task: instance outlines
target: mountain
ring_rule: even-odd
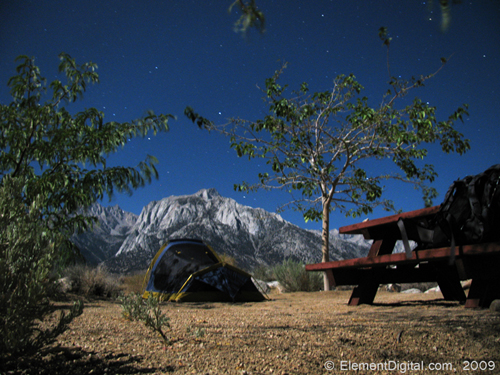
[[[122,273],[145,270],[158,250],[168,239],[185,238],[194,238],[201,239],[212,246],[219,253],[224,253],[236,259],[239,267],[250,270],[259,265],[273,265],[289,258],[309,263],[321,261],[321,238],[320,233],[303,229],[282,219],[280,215],[238,204],[234,200],[223,197],[214,189],[204,189],[192,195],[173,196],[149,203],[143,210],[131,228],[121,227],[128,233],[115,256],[106,260],[105,264],[111,271]],[[344,236],[332,230],[331,237],[330,256],[331,260],[352,258],[366,255],[370,244],[360,237]]]
[[[114,257],[129,234],[138,217],[137,215],[123,210],[117,205],[110,207],[103,207],[99,203],[95,203],[83,212],[85,215],[98,217],[98,223],[94,224],[93,230],[77,235],[72,236],[71,241],[79,248],[81,253],[89,264],[96,265],[105,261],[110,258]]]

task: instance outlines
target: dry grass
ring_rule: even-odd
[[[139,273],[122,277],[121,279],[122,285],[122,289],[124,294],[137,293],[139,294],[143,292],[143,285],[146,272],[142,272],[144,273]]]

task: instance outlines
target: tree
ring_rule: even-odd
[[[124,146],[130,138],[168,130],[168,121],[172,115],[156,115],[151,111],[144,117],[131,122],[105,122],[103,113],[92,107],[72,115],[64,106],[81,98],[89,83],[99,82],[94,63],[77,64],[69,55],[62,53],[60,57],[59,73],[65,77],[65,83],[55,79],[49,86],[52,95],[47,94],[47,85],[33,59],[23,56],[18,58],[17,74],[8,81],[13,102],[0,105],[0,249],[1,293],[2,319],[0,327],[4,340],[0,345],[5,353],[35,348],[63,329],[69,320],[63,316],[52,332],[34,337],[37,320],[42,320],[49,310],[45,307],[51,273],[73,250],[68,238],[76,231],[85,230],[92,222],[91,218],[76,213],[78,209],[87,207],[106,195],[111,197],[115,191],[129,193],[158,176],[155,157],[149,156],[136,167],[108,167],[105,157]],[[17,317],[25,318],[21,327]],[[69,317],[76,316],[77,310]]]
[[[230,137],[232,147],[238,155],[265,159],[271,171],[258,174],[259,183],[253,184],[243,183],[234,186],[238,191],[254,191],[258,189],[282,189],[301,194],[281,208],[290,206],[303,213],[305,220],[322,221],[322,262],[329,261],[329,219],[331,211],[337,211],[353,217],[372,212],[373,208],[380,205],[389,210],[394,210],[394,205],[390,200],[382,198],[383,182],[389,180],[409,182],[422,191],[426,205],[430,205],[432,200],[437,194],[435,189],[427,186],[436,176],[433,166],[422,162],[428,154],[427,146],[438,142],[445,153],[456,152],[461,155],[470,148],[469,142],[454,126],[454,122],[467,114],[465,105],[459,108],[444,121],[437,121],[436,109],[417,98],[405,106],[398,106],[411,90],[421,86],[436,73],[407,81],[391,77],[389,87],[379,106],[373,107],[369,105],[367,97],[360,96],[363,88],[356,80],[355,75],[340,75],[335,79],[333,88],[329,91],[310,93],[306,83],[302,84],[299,91],[287,96],[287,86],[281,86],[278,82],[286,64],[266,81],[264,92],[270,113],[262,119],[249,121],[237,118],[224,125],[216,125],[198,114],[191,108],[186,108],[185,114],[200,127],[219,132]],[[387,47],[391,44],[385,29],[381,27],[380,36]],[[381,173],[389,161],[396,166],[394,173]],[[329,286],[325,276],[325,290]]]
[[[97,66],[91,62],[79,65],[69,55],[61,53],[59,71],[65,75],[67,83],[63,84],[60,80],[54,80],[49,86],[53,94],[48,97],[46,83],[32,57],[21,56],[17,60],[22,61],[17,68],[17,74],[9,80],[13,102],[0,105],[0,124],[2,131],[0,135],[0,185],[6,175],[23,180],[23,197],[28,205],[36,196],[43,200],[41,218],[52,223],[53,229],[74,231],[85,227],[89,219],[79,215],[69,216],[79,208],[86,207],[107,195],[111,197],[115,191],[131,194],[133,190],[150,182],[153,177],[157,177],[156,158],[149,156],[136,167],[107,167],[106,157],[125,145],[130,138],[168,130],[168,121],[172,115],[156,115],[151,111],[143,118],[123,123],[104,121],[104,114],[93,107],[72,115],[63,105],[71,103],[82,97],[89,83],[98,83]]]

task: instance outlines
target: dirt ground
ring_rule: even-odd
[[[440,293],[413,294],[409,295],[379,291],[374,305],[348,306],[349,290],[311,293],[271,294],[268,301],[256,303],[167,303],[162,306],[163,312],[170,317],[171,328],[168,332],[171,341],[167,346],[160,338],[141,323],[128,321],[121,317],[121,307],[117,302],[101,301],[87,303],[83,314],[75,320],[54,346],[34,357],[22,359],[3,366],[3,373],[22,374],[147,374],[379,374],[462,374],[481,373],[500,374],[500,314],[484,309],[464,309],[463,305],[443,301]]]

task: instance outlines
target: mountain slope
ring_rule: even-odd
[[[79,248],[81,253],[89,264],[96,265],[105,261],[110,258],[114,257],[126,238],[128,237],[131,229],[137,221],[138,216],[132,213],[124,211],[120,207],[116,205],[112,207],[103,207],[99,203],[95,203],[85,211],[85,215],[98,217],[98,223],[94,224],[94,229],[79,235],[73,235],[70,240]]]
[[[318,262],[321,258],[321,237],[317,232],[305,230],[284,220],[278,215],[261,209],[240,205],[231,199],[222,197],[215,189],[204,189],[192,195],[174,196],[152,202],[145,207],[115,256],[105,262],[110,271],[123,273],[146,269],[159,248],[169,239],[182,238],[194,238],[201,239],[212,246],[219,253],[224,253],[235,258],[239,266],[246,269],[251,269],[258,265],[273,265],[289,258],[305,262]],[[345,238],[332,233],[331,238],[330,256],[332,260],[350,258],[365,255],[369,246],[366,241],[359,242],[359,238]]]

